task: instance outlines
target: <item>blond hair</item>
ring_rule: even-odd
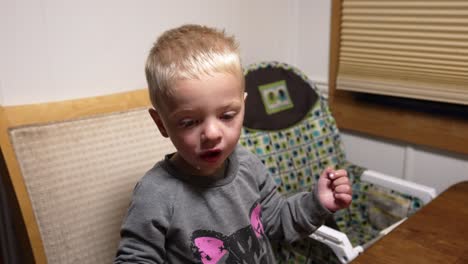
[[[170,95],[172,87],[176,81],[188,79],[199,79],[201,76],[210,75],[214,73],[230,73],[242,78],[242,70],[239,51],[239,46],[233,36],[227,36],[225,32],[216,29],[198,25],[183,25],[183,26],[173,29],[167,31],[160,36],[152,48],[146,62],[145,72],[151,101],[155,108],[161,101],[161,97]]]

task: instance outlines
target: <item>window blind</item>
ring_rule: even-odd
[[[468,105],[468,1],[464,0],[359,0],[342,0],[338,71],[336,83],[337,89],[438,101]]]

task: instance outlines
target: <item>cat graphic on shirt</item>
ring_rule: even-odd
[[[250,211],[250,225],[244,228],[238,230],[232,234],[227,236],[215,231],[207,230],[198,230],[192,233],[192,249],[195,256],[198,259],[204,264],[214,264],[223,263],[227,264],[236,263],[268,263],[267,254],[268,243],[264,240],[264,229],[261,220],[261,206],[257,201],[252,207]]]

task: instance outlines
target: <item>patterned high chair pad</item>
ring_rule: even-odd
[[[328,167],[340,167],[345,161],[340,139],[336,126],[327,106],[325,97],[321,96],[317,88],[298,69],[283,63],[272,62],[253,65],[246,70],[246,90],[248,94],[246,102],[246,116],[240,139],[240,143],[260,158],[277,184],[279,192],[288,196],[300,191],[311,191],[322,170]],[[278,261],[282,263],[339,263],[338,259],[326,245],[310,239],[303,239],[291,245],[280,243],[275,245]]]
[[[329,109],[327,101],[305,74],[294,67],[283,63],[270,62],[251,65],[245,70],[247,99],[245,120],[240,139],[241,144],[259,157],[277,184],[279,192],[288,196],[300,191],[311,191],[321,173],[326,167],[343,168],[347,170],[353,189],[353,201],[350,208],[335,213],[332,227],[336,227],[347,235],[354,246],[362,245],[376,237],[382,229],[417,210],[423,203],[418,199],[360,181],[364,168],[347,162],[338,129]],[[278,259],[283,263],[340,263],[327,246],[311,239],[306,239],[291,245],[278,245]],[[387,209],[397,205],[399,209],[389,210]]]
[[[341,147],[341,143],[336,126],[328,110],[325,99],[319,93],[316,87],[298,70],[286,64],[280,63],[265,63],[252,66],[246,70],[246,90],[248,95],[246,102],[246,116],[240,139],[240,143],[258,156],[266,166],[269,172],[279,186],[279,191],[285,194],[291,194],[298,191],[310,190],[323,169],[329,166],[336,167],[344,163],[344,153]],[[259,95],[268,85],[281,83],[281,86],[273,88],[273,93],[277,93],[273,97],[284,98],[271,101],[285,101],[284,105],[291,105],[280,112],[267,113],[269,106],[261,107],[265,101]],[[275,72],[270,76],[264,73],[270,71]],[[279,91],[284,91],[282,97]]]

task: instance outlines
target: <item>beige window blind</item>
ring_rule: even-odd
[[[382,0],[342,0],[339,55],[337,83],[337,89],[447,102],[468,105],[468,0],[395,0],[390,1]]]

